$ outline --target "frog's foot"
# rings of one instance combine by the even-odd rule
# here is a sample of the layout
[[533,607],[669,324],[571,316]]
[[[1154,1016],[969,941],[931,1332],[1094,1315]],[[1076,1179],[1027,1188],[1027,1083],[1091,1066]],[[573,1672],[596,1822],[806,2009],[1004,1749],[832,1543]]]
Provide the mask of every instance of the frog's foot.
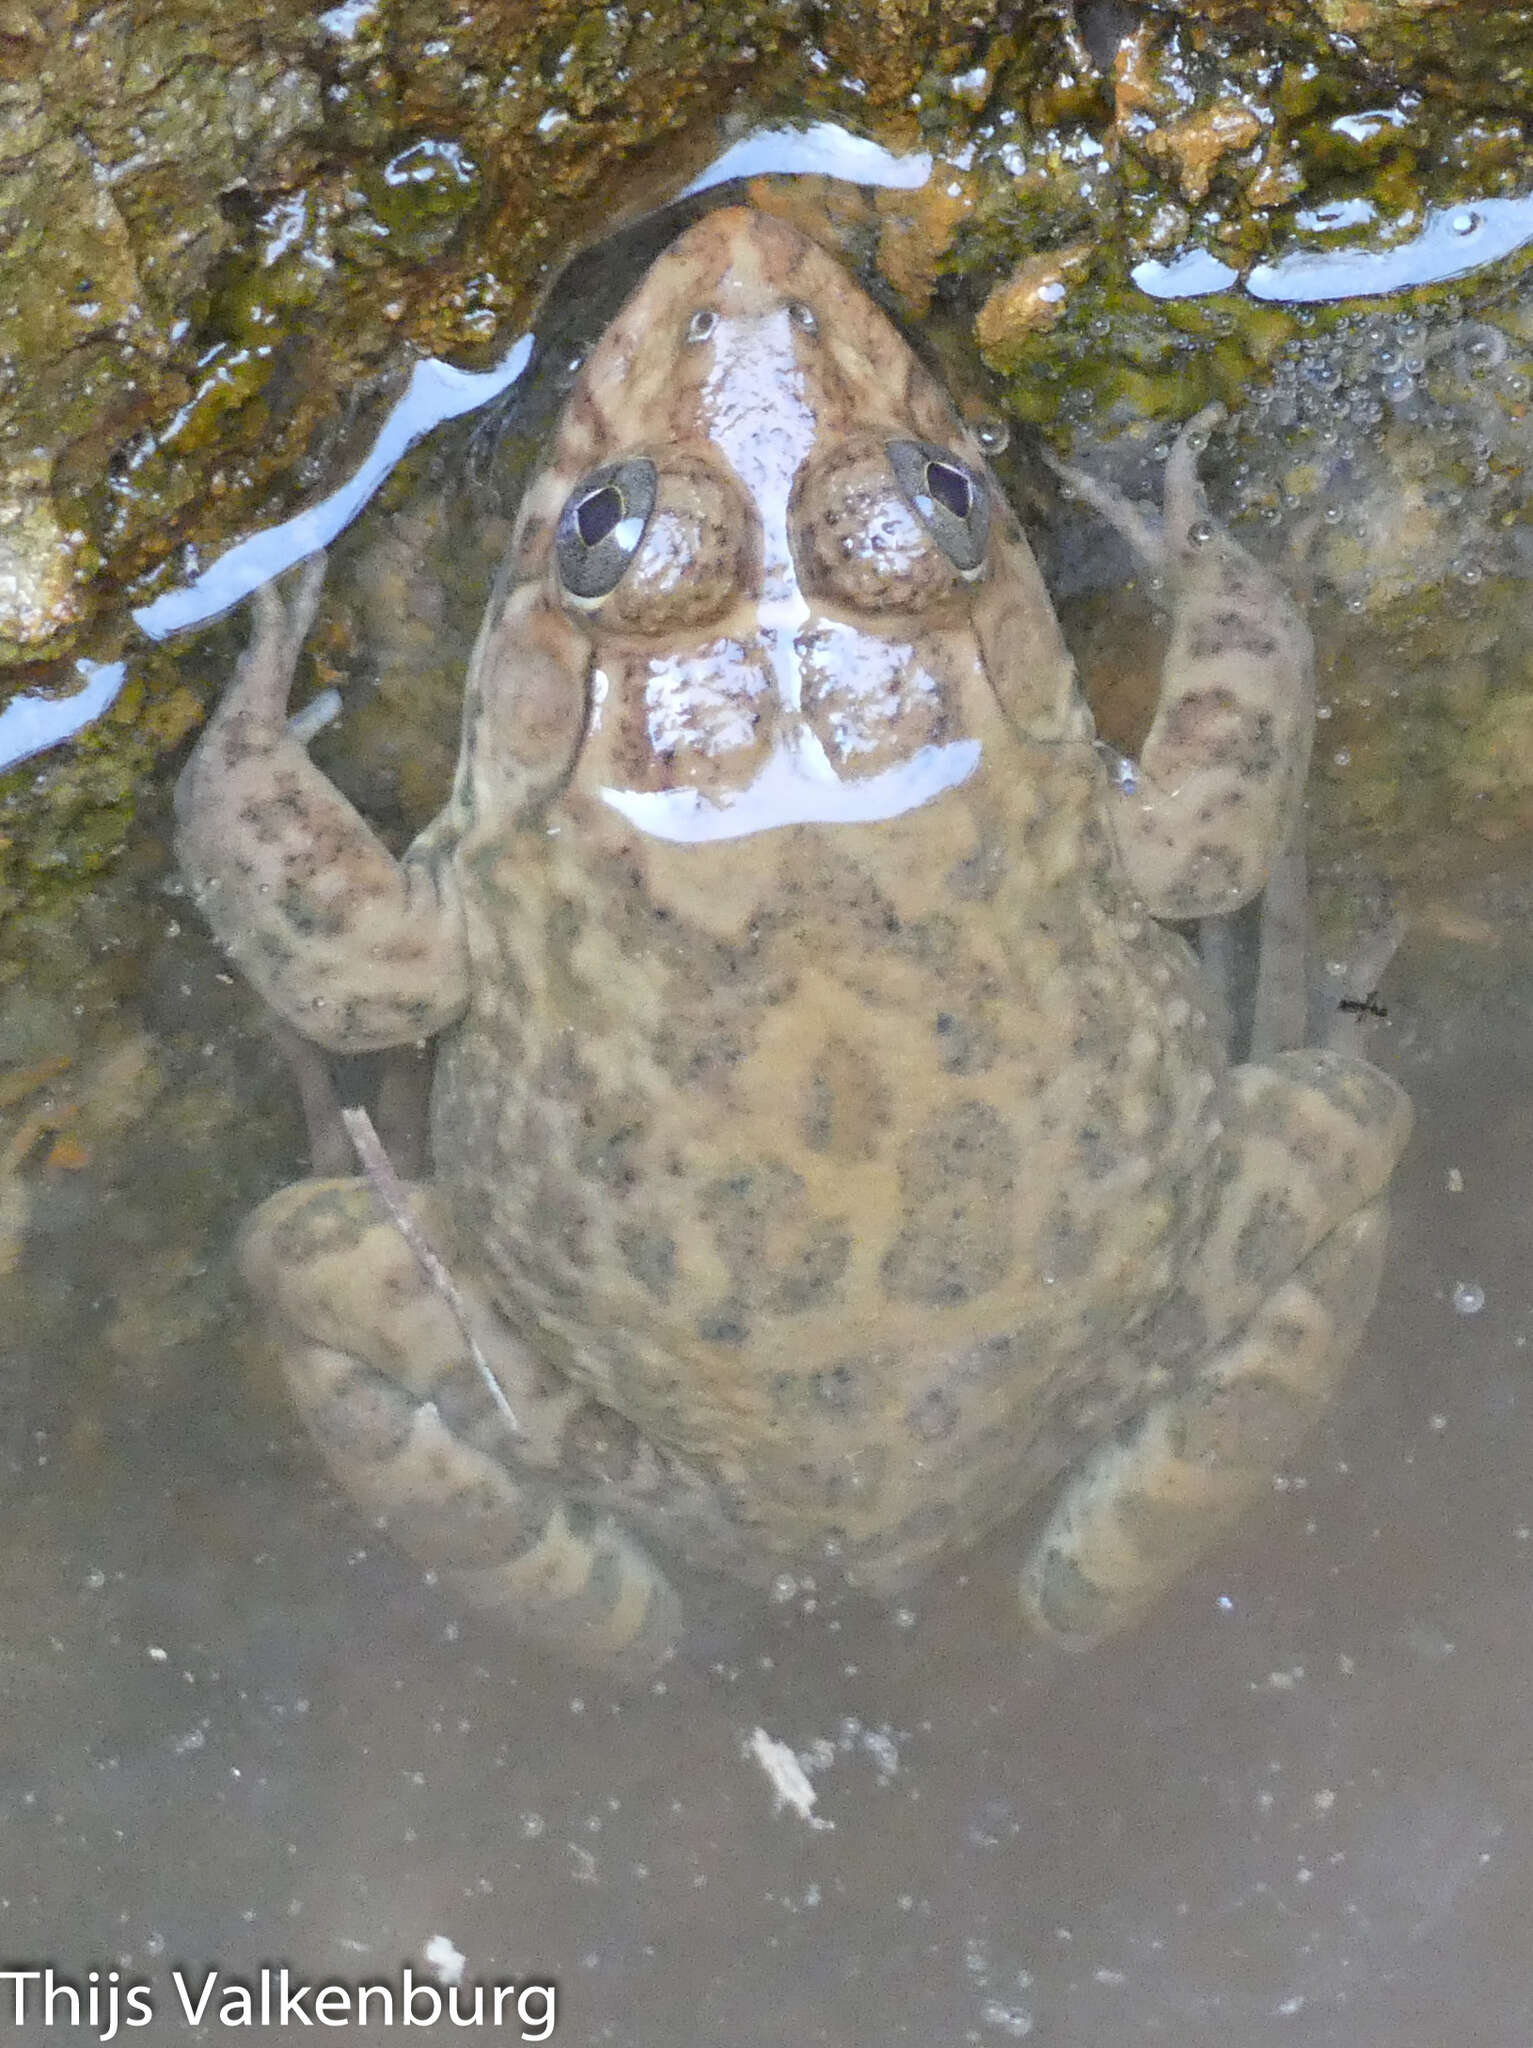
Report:
[[1178,561],[1169,537],[1185,538],[1193,529],[1214,524],[1197,470],[1197,457],[1207,446],[1209,435],[1227,416],[1222,403],[1208,405],[1182,426],[1166,464],[1162,513],[1135,503],[1083,470],[1049,455],[1048,464],[1072,493],[1095,509],[1127,542],[1145,572],[1153,577],[1174,574]]
[[1272,1481],[1329,1401],[1362,1336],[1382,1270],[1387,1218],[1382,1192],[1410,1130],[1410,1106],[1393,1082],[1360,1059],[1317,1049],[1238,1071],[1229,1165],[1201,1253],[1145,1338],[1146,1357],[1198,1343],[1196,1332],[1233,1331],[1196,1354],[1191,1369],[1071,1479],[1023,1569],[1020,1595],[1032,1625],[1076,1644],[1090,1643],[1132,1621],[1183,1573]]
[[306,637],[313,623],[324,588],[327,558],[322,549],[308,558],[280,587],[275,580],[259,587],[250,597],[255,630],[237,665],[231,688],[248,708],[273,726],[286,722],[287,699]]
[[230,956],[275,1012],[309,1040],[337,1053],[358,1053],[414,1043],[437,1032],[460,1013],[467,999],[467,955],[460,909],[438,845],[425,836],[398,862],[361,817],[316,767],[287,719],[287,696],[322,586],[323,557],[304,569],[287,604],[270,585],[255,594],[253,636],[176,785],[177,855],[192,895]]
[[1195,463],[1221,410],[1208,407],[1182,429],[1166,466],[1163,515],[1157,519],[1077,471],[1060,469],[1067,482],[1126,537],[1149,571],[1165,578],[1172,620],[1157,709],[1144,743],[1136,777],[1109,805],[1108,818],[1127,872],[1153,915],[1177,920],[1229,913],[1257,894],[1290,836],[1301,798],[1313,727],[1312,648],[1304,618],[1276,576],[1239,546],[1210,514]]
[[[641,1678],[667,1657],[681,1630],[679,1601],[660,1569],[614,1516],[588,1503],[655,1490],[646,1449],[627,1423],[536,1363],[493,1308],[454,1276],[473,1347],[453,1305],[434,1286],[364,1180],[301,1182],[274,1195],[246,1224],[239,1252],[245,1279],[272,1315],[293,1397],[336,1478],[390,1536],[465,1599],[499,1611],[519,1630],[617,1678]],[[410,1189],[410,1205],[435,1248],[451,1240],[430,1190]]]

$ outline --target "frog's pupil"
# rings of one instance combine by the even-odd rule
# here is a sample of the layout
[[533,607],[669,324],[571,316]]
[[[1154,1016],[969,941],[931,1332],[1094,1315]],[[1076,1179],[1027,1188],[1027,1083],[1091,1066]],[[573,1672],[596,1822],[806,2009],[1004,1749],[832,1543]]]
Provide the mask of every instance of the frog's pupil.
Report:
[[960,520],[967,518],[971,505],[971,490],[968,478],[954,467],[938,462],[928,462],[926,469],[926,489],[934,501],[942,505]]
[[575,522],[581,540],[589,548],[594,548],[610,535],[623,518],[624,503],[621,491],[613,484],[609,483],[592,493],[576,509]]

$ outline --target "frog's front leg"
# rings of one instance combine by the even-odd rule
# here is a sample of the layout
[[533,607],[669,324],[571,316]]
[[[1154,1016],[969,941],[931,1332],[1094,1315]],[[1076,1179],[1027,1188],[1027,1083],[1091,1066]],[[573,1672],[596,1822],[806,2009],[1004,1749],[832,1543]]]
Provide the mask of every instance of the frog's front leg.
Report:
[[1112,829],[1128,875],[1154,916],[1187,920],[1231,911],[1258,893],[1288,840],[1302,800],[1314,718],[1311,639],[1302,614],[1274,575],[1242,550],[1212,518],[1197,474],[1195,458],[1222,409],[1214,406],[1197,415],[1180,433],[1167,465],[1163,514],[1159,523],[1080,471],[1059,466],[1065,480],[1124,535],[1149,571],[1166,578],[1173,624],[1157,709],[1140,755],[1137,782],[1110,805]]
[[[245,1280],[268,1313],[296,1403],[338,1481],[393,1539],[467,1601],[499,1611],[515,1628],[615,1677],[641,1678],[666,1657],[680,1632],[680,1605],[664,1575],[608,1506],[664,1496],[670,1476],[628,1423],[537,1363],[460,1271],[453,1273],[461,1310],[502,1398],[489,1389],[460,1322],[363,1179],[298,1182],[269,1199],[244,1227],[239,1254]],[[409,1190],[410,1207],[436,1250],[451,1247],[450,1225],[429,1188]]]
[[1362,1059],[1318,1048],[1235,1070],[1224,1170],[1204,1242],[1177,1290],[1135,1342],[1141,1372],[1166,1384],[1133,1425],[1093,1454],[1068,1483],[1022,1571],[1023,1612],[1035,1627],[1075,1643],[1089,1643],[1137,1618],[1251,1502],[1262,1495],[1327,1403],[1358,1345],[1380,1281],[1386,1230],[1385,1187],[1411,1129],[1410,1105],[1397,1085]]
[[317,603],[323,575],[323,557],[307,566],[290,607],[269,586],[254,596],[255,633],[176,786],[177,855],[197,903],[224,947],[268,1003],[306,1037],[335,1052],[356,1053],[434,1035],[460,1013],[466,1000],[466,947],[449,869],[421,842],[398,862],[307,755],[286,724],[286,703],[301,646]]

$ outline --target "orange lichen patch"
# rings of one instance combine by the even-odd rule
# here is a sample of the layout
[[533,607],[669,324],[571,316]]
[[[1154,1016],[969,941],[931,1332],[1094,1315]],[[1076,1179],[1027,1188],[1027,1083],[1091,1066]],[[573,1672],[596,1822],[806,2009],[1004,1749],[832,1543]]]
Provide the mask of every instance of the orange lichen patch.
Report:
[[1027,258],[988,297],[975,320],[976,339],[987,360],[1002,370],[1011,367],[1018,351],[1029,337],[1054,325],[1064,311],[1071,284],[1086,276],[1092,259],[1093,243],[1081,241]]
[[48,1167],[69,1171],[79,1171],[90,1163],[91,1155],[89,1150],[74,1133],[66,1131],[56,1137],[47,1155],[45,1163]]
[[1246,186],[1246,202],[1255,209],[1279,206],[1294,198],[1306,188],[1307,180],[1303,170],[1295,156],[1286,154],[1275,144],[1269,144],[1254,175]]
[[1153,23],[1146,19],[1120,40],[1113,57],[1113,86],[1116,124],[1124,133],[1132,133],[1157,120],[1171,117],[1176,107],[1161,67],[1161,37]]
[[1249,148],[1263,133],[1263,124],[1251,108],[1238,101],[1228,100],[1215,102],[1178,122],[1171,123],[1142,138],[1142,145],[1148,153],[1173,168],[1185,197],[1194,202],[1204,199],[1222,158]]
[[1223,158],[1254,146],[1267,125],[1253,106],[1228,94],[1199,105],[1177,42],[1147,21],[1120,42],[1114,60],[1115,124],[1119,140],[1172,170],[1187,200],[1202,201]]

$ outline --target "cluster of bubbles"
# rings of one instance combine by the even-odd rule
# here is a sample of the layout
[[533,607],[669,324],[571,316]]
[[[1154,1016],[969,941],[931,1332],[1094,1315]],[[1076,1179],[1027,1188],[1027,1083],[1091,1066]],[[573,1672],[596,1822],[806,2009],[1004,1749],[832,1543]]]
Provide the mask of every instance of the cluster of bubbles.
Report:
[[1232,489],[1234,506],[1275,526],[1320,515],[1315,565],[1357,611],[1367,608],[1370,588],[1400,591],[1445,582],[1468,591],[1489,576],[1530,570],[1529,541],[1518,519],[1526,467],[1533,450],[1533,349],[1518,338],[1516,321],[1468,317],[1451,295],[1433,305],[1351,313],[1298,340],[1250,392],[1240,426],[1241,465]]

